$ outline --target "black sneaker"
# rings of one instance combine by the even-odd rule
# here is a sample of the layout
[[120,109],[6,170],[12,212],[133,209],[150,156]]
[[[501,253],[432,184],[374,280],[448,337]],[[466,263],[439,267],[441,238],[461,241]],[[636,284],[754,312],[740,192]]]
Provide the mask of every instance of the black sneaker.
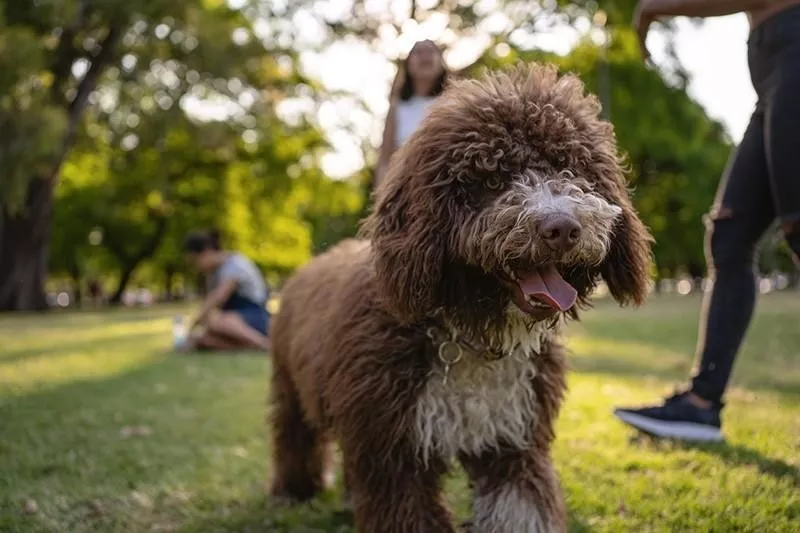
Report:
[[643,432],[657,437],[697,442],[718,442],[722,440],[720,412],[723,405],[715,405],[710,408],[700,408],[689,401],[687,392],[683,392],[666,399],[663,405],[635,409],[629,408],[618,408],[613,411],[619,419]]

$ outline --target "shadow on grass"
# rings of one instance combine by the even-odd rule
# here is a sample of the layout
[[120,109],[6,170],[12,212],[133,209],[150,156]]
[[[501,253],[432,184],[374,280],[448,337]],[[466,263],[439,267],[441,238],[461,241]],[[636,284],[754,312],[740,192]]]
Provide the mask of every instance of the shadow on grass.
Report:
[[[168,522],[184,522],[184,501],[161,506],[162,494],[168,496],[186,491],[214,502],[225,499],[224,492],[241,493],[241,486],[263,476],[265,457],[262,420],[268,371],[263,358],[242,356],[225,360],[211,357],[193,358],[163,355],[145,359],[119,373],[61,383],[11,396],[0,396],[0,485],[0,515],[9,510],[11,515],[0,518],[0,531],[62,530],[76,531],[150,531],[148,520],[161,521],[155,513],[166,512]],[[41,503],[42,513],[26,516],[18,502],[29,498]],[[93,501],[105,511],[93,514],[81,502]],[[55,490],[64,503],[48,508]],[[46,527],[42,521],[45,515],[52,523]],[[29,529],[39,523],[40,529]]]
[[[657,377],[661,380],[685,383],[690,379],[693,357],[687,356],[685,360],[670,358],[662,361],[644,356],[639,360],[592,353],[590,349],[581,351],[581,355],[569,357],[570,369],[580,373],[609,375],[614,377],[633,378]],[[778,393],[789,397],[800,398],[800,385],[791,375],[785,378],[777,365],[772,365],[764,361],[745,361],[746,357],[740,357],[740,365],[752,371],[738,373],[736,386],[773,393]],[[651,344],[655,347],[662,348],[660,344]],[[594,336],[590,339],[602,339]]]
[[611,356],[600,355],[592,353],[584,353],[569,358],[570,370],[582,373],[607,374],[618,376],[629,376],[643,378],[650,376],[656,376],[660,378],[672,380],[687,379],[688,372],[691,367],[690,363],[674,360],[662,362],[654,362],[645,360],[637,361]]
[[675,451],[696,451],[715,456],[729,465],[735,467],[753,467],[758,469],[762,474],[770,476],[777,480],[787,480],[800,489],[800,472],[799,468],[780,459],[771,458],[758,451],[744,445],[724,442],[720,443],[690,443],[657,439],[640,432],[630,439],[632,443],[650,447],[658,451],[668,453]]
[[265,495],[254,496],[246,501],[218,502],[219,507],[226,510],[222,513],[218,511],[212,514],[199,517],[176,530],[182,533],[206,533],[210,531],[252,533],[271,533],[328,532],[347,533],[354,532],[352,515],[339,509],[331,492],[312,502],[290,507],[272,506]]
[[190,351],[168,348],[164,353],[179,357],[184,357],[192,359],[201,360],[205,358],[211,359],[237,357],[261,357],[270,358],[271,353],[267,351],[260,351],[256,349],[239,348],[235,349],[219,350],[198,349]]
[[153,307],[137,307],[133,308],[114,306],[110,306],[98,309],[87,308],[83,309],[69,309],[65,310],[53,309],[43,312],[0,312],[1,325],[0,330],[14,330],[22,327],[29,330],[39,328],[45,329],[70,330],[80,327],[100,327],[113,323],[133,323],[164,319],[174,315],[185,313],[188,305],[172,304],[163,304]]
[[100,339],[93,338],[75,342],[60,342],[56,345],[41,347],[16,349],[0,352],[0,366],[18,363],[33,358],[43,357],[47,358],[68,355],[72,353],[84,351],[96,352],[103,349],[112,349],[142,340],[165,336],[161,333],[149,331],[138,333],[122,332],[117,335],[110,336]]
[[762,473],[777,479],[786,479],[800,489],[800,469],[782,460],[768,457],[758,451],[743,445],[722,443],[724,444],[702,444],[694,445],[682,444],[680,448],[697,450],[710,455],[715,455],[728,464],[736,466],[750,466],[755,467]]
[[[341,509],[335,502],[332,493],[328,493],[321,498],[308,503],[290,507],[272,507],[266,497],[252,499],[245,502],[230,502],[224,505],[226,512],[222,515],[218,514],[205,517],[183,526],[177,530],[181,533],[205,533],[209,531],[252,533],[321,533],[325,532],[350,533],[355,531],[352,513]],[[573,533],[591,533],[591,528],[577,515],[570,513],[568,532]],[[464,526],[469,522],[463,522],[462,527],[456,531],[468,533],[472,530]],[[454,523],[458,523],[458,519],[454,519]]]
[[[77,380],[9,396],[0,396],[0,418],[3,422],[1,434],[12,437],[0,445],[21,452],[18,456],[0,454],[0,471],[9,472],[29,458],[34,462],[45,459],[48,450],[63,452],[66,444],[75,442],[75,453],[85,452],[87,459],[112,459],[107,449],[110,444],[118,446],[127,441],[118,436],[119,429],[125,425],[146,423],[163,430],[163,434],[139,440],[131,439],[137,452],[156,457],[164,439],[178,438],[192,454],[198,453],[192,435],[200,434],[210,440],[231,433],[235,436],[248,435],[246,431],[237,427],[238,417],[224,416],[228,410],[251,407],[258,422],[262,413],[267,382],[266,368],[258,355],[242,353],[225,361],[216,357],[188,357],[184,355],[154,352],[155,358],[142,360],[140,364],[111,375]],[[230,392],[243,387],[255,392],[238,396]],[[148,473],[158,476],[164,472],[154,468],[147,468]],[[216,425],[197,424],[212,417]],[[263,428],[259,422],[252,428],[256,433]]]

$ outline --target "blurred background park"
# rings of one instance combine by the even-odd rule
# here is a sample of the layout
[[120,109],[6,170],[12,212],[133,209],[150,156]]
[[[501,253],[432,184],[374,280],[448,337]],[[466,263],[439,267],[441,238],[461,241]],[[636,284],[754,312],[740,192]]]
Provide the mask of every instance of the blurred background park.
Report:
[[[696,279],[704,274],[702,216],[708,209],[732,144],[741,135],[751,94],[741,61],[726,84],[726,58],[697,63],[697,32],[686,22],[661,25],[653,37],[656,68],[643,65],[631,23],[634,1],[595,2],[343,0],[297,2],[235,0],[69,1],[3,1],[0,75],[0,200],[0,310],[27,310],[80,304],[87,292],[101,288],[109,303],[171,300],[193,292],[198,285],[179,254],[179,243],[191,228],[219,227],[226,246],[253,258],[274,286],[311,256],[354,232],[366,205],[396,64],[418,38],[433,38],[443,46],[448,64],[460,76],[473,76],[485,68],[504,68],[520,60],[548,60],[579,74],[602,101],[628,159],[637,208],[656,236],[657,279]],[[796,287],[799,279],[777,235],[761,257],[766,289]],[[708,37],[727,37],[733,47],[746,29],[730,21]],[[705,103],[692,99],[692,76],[682,62],[692,63]],[[730,91],[745,98],[720,107]],[[703,103],[723,118],[710,118]]]
[[[338,495],[299,511],[271,511],[260,488],[268,475],[263,420],[269,360],[259,353],[233,358],[185,358],[169,355],[171,316],[189,311],[187,304],[204,284],[182,258],[181,242],[190,229],[219,227],[225,247],[252,257],[273,288],[312,256],[354,232],[367,207],[391,84],[398,64],[417,39],[434,38],[457,77],[531,60],[548,61],[580,75],[590,91],[597,93],[627,155],[636,206],[655,236],[654,296],[643,311],[619,310],[606,301],[570,334],[574,367],[570,398],[560,422],[556,459],[566,488],[572,531],[793,531],[799,518],[800,368],[797,357],[800,278],[776,230],[767,237],[760,260],[762,303],[727,400],[737,411],[726,430],[732,443],[695,448],[635,441],[609,415],[614,402],[648,401],[690,370],[702,290],[706,288],[702,222],[733,144],[740,138],[753,101],[743,49],[748,25],[743,14],[702,24],[684,20],[659,24],[651,38],[654,65],[643,64],[632,23],[634,0],[30,0],[2,0],[0,14],[0,312],[71,308],[59,313],[0,314],[0,531],[351,531],[337,513]],[[468,501],[461,481],[454,480],[448,498],[463,515]]]

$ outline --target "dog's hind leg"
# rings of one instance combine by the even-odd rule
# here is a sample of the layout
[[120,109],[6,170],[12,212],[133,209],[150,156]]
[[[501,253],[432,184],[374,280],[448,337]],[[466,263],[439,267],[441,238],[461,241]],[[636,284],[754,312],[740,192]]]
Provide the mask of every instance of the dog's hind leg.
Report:
[[274,497],[293,502],[309,500],[325,488],[325,480],[327,469],[330,464],[330,448],[324,434],[306,422],[296,390],[289,377],[276,358],[273,373],[271,392],[271,417],[273,465],[274,475],[270,492]]

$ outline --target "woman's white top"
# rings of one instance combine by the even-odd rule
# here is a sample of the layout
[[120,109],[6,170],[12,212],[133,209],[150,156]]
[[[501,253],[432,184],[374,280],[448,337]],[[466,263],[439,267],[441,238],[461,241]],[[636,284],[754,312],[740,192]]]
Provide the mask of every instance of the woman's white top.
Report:
[[435,99],[435,97],[423,97],[413,96],[408,100],[397,100],[395,112],[395,141],[396,147],[401,146],[405,141],[416,129],[424,118],[428,107]]

